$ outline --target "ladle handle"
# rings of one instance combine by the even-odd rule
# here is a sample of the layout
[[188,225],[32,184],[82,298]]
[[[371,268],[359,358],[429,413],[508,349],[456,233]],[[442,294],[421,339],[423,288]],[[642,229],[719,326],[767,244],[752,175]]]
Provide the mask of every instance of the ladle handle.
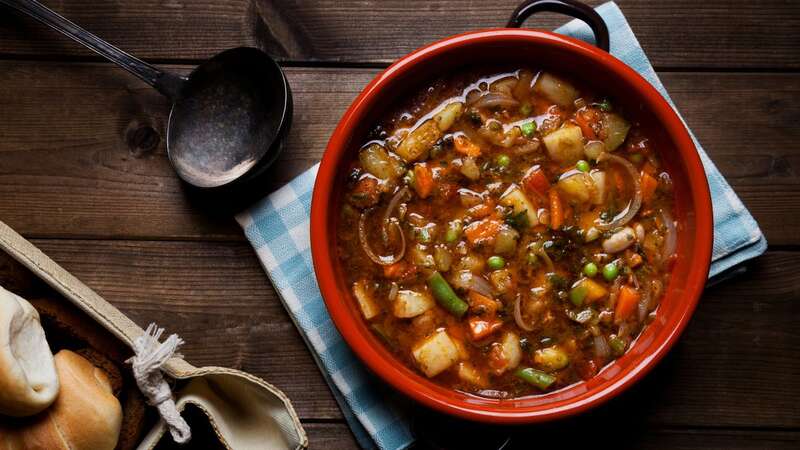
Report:
[[161,93],[171,99],[176,99],[184,79],[178,75],[163,71],[119,49],[89,32],[35,0],[0,0],[0,5],[5,5],[19,12],[23,13],[56,30],[89,48],[101,56],[113,62],[155,88]]

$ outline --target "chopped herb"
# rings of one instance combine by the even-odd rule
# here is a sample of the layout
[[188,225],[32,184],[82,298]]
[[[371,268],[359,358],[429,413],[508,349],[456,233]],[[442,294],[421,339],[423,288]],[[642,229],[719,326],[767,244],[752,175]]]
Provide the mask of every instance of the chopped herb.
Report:
[[505,222],[509,225],[519,230],[523,230],[529,227],[529,221],[527,215],[527,210],[523,210],[516,214],[512,212],[505,216]]
[[481,126],[482,124],[482,119],[480,115],[477,111],[473,110],[470,110],[467,114],[467,118],[473,125],[477,126]]
[[525,102],[521,105],[520,110],[520,114],[524,116],[529,116],[532,112],[532,107],[530,103],[526,102]]
[[567,283],[566,279],[562,276],[558,274],[554,273],[549,273],[547,276],[549,283],[555,288],[562,289],[566,287]]
[[608,98],[604,98],[601,102],[596,104],[597,107],[602,111],[607,112],[611,111],[612,107],[611,103]]

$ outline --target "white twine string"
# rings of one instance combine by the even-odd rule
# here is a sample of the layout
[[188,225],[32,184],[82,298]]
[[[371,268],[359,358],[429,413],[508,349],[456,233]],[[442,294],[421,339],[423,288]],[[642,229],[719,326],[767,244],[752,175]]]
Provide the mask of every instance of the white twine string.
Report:
[[183,357],[176,351],[185,342],[175,334],[170,335],[162,344],[158,342],[164,330],[151,323],[144,334],[134,340],[134,356],[125,362],[131,363],[135,380],[141,392],[147,399],[149,404],[157,408],[160,415],[167,425],[174,441],[180,444],[188,442],[191,437],[191,431],[188,425],[177,410],[170,389],[161,372],[161,368],[172,356]]

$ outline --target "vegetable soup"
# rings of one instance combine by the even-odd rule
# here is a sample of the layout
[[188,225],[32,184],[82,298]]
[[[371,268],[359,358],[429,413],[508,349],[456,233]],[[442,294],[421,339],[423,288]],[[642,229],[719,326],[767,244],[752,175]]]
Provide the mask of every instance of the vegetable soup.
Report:
[[377,122],[349,167],[337,235],[338,259],[364,321],[392,352],[409,367],[442,386],[486,397],[511,398],[551,391],[591,377],[626,350],[655,313],[666,286],[676,247],[671,180],[644,130],[610,100],[558,74],[523,68],[511,71],[474,70],[435,81]]

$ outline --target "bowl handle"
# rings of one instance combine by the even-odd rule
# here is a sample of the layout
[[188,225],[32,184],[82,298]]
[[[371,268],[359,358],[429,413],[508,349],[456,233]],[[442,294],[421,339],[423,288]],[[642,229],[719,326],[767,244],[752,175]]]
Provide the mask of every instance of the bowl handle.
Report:
[[507,25],[508,28],[519,28],[528,17],[535,13],[544,11],[564,14],[581,20],[588,24],[594,33],[596,46],[604,51],[609,52],[610,47],[609,42],[609,33],[608,28],[600,15],[592,8],[585,4],[575,0],[526,0],[515,9],[511,16]]

